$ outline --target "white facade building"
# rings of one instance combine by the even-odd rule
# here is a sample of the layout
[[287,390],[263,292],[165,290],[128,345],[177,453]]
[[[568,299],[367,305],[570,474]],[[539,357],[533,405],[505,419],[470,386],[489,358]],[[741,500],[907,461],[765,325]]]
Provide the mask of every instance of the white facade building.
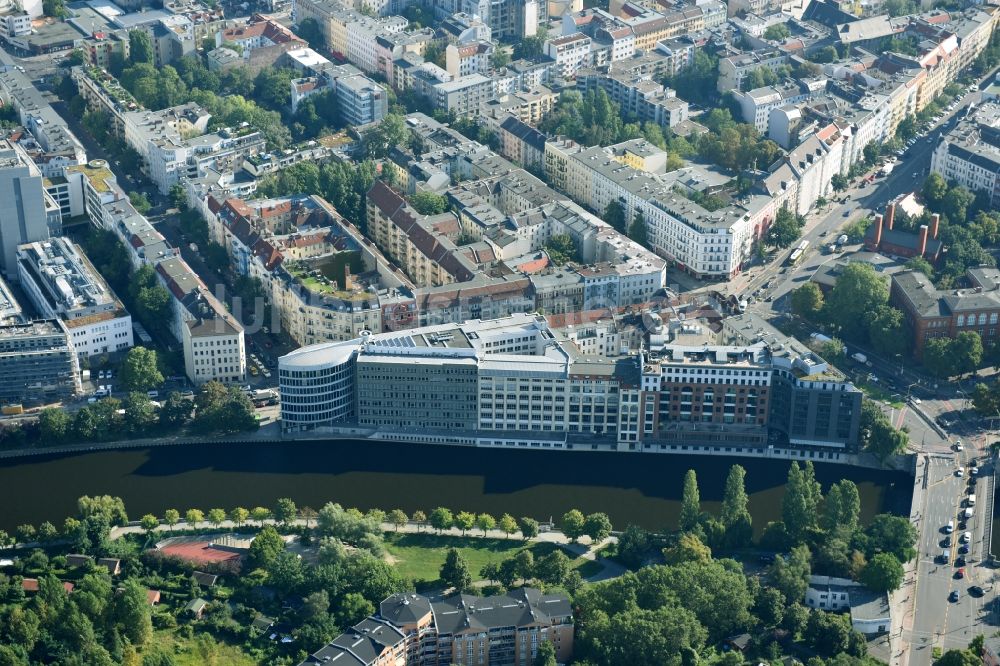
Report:
[[47,319],[63,319],[77,354],[88,356],[127,350],[134,344],[131,317],[117,297],[78,247],[65,238],[57,237],[50,240],[22,245],[18,250],[18,273],[21,286],[39,312]]

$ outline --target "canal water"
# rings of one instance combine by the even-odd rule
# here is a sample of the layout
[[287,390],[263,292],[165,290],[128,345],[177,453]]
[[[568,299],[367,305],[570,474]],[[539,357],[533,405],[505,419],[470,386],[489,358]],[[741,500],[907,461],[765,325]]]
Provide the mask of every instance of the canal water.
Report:
[[[744,466],[755,532],[779,517],[789,460],[648,454],[522,451],[342,440],[275,443],[182,445],[0,460],[0,529],[11,531],[16,525],[50,520],[58,525],[74,512],[79,495],[109,494],[123,497],[131,519],[150,512],[161,517],[165,509],[272,506],[277,497],[291,497],[299,505],[317,509],[331,500],[348,507],[429,511],[435,507],[556,519],[569,508],[607,512],[617,528],[633,522],[655,531],[676,526],[684,474],[690,468],[697,472],[704,509],[717,512],[729,467],[735,462]],[[817,463],[817,476],[825,488],[839,479],[851,479],[859,486],[864,520],[881,511],[908,515],[913,479],[903,473]]]

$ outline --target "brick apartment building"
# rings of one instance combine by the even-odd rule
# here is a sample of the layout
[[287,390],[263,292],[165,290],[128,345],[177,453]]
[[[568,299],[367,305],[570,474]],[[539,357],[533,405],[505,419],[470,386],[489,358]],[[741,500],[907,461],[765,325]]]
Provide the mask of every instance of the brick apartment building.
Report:
[[953,338],[963,331],[973,331],[979,333],[985,347],[997,341],[998,323],[1000,319],[1000,269],[980,267],[967,270],[966,276],[971,284],[971,288],[942,290],[936,288],[924,274],[916,271],[905,271],[892,276],[890,295],[890,304],[902,310],[912,333],[912,347],[915,358],[921,359],[927,341],[932,338],[943,337]]

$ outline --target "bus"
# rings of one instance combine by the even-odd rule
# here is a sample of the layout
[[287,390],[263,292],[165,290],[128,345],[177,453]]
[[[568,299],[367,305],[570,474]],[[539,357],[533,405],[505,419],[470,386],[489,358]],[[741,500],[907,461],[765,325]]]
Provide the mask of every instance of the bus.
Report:
[[800,261],[810,244],[808,240],[802,240],[791,252],[785,264],[792,267]]

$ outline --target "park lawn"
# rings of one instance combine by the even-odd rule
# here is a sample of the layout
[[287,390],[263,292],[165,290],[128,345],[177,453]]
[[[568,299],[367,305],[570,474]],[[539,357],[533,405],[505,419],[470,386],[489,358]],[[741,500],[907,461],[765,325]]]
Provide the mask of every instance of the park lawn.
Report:
[[[499,563],[525,549],[530,550],[536,560],[557,548],[556,544],[541,542],[526,543],[518,538],[504,539],[442,535],[427,533],[386,533],[385,546],[397,570],[402,576],[418,581],[434,582],[438,580],[440,568],[450,548],[456,548],[467,564],[474,580],[480,580],[479,572],[484,565],[490,562]],[[601,570],[601,565],[595,562],[572,557],[571,553],[564,551],[571,559],[571,566],[580,570],[581,575],[585,578]]]
[[[172,656],[175,666],[257,666],[258,662],[242,651],[240,647],[223,642],[210,634],[196,631],[193,638],[188,639],[178,635],[174,629],[154,631],[153,638],[143,651],[149,652],[157,648]],[[199,639],[199,635],[204,635],[205,639]]]

